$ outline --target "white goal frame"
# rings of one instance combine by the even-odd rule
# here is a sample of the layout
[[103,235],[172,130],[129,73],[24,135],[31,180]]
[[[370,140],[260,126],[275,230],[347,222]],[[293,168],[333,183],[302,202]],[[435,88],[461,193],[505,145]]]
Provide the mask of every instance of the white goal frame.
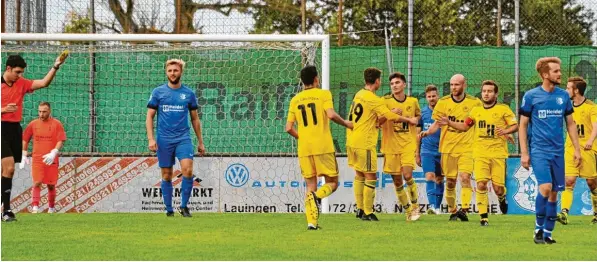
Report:
[[[161,42],[317,42],[321,43],[321,68],[320,81],[322,90],[330,90],[330,42],[329,35],[311,35],[289,34],[249,34],[245,35],[223,34],[76,34],[54,33],[1,33],[0,40],[5,41],[69,41],[73,42],[80,41],[90,42],[111,41],[140,42],[154,41]],[[322,200],[322,213],[329,213],[329,200],[326,198]],[[324,183],[326,181],[321,177]]]

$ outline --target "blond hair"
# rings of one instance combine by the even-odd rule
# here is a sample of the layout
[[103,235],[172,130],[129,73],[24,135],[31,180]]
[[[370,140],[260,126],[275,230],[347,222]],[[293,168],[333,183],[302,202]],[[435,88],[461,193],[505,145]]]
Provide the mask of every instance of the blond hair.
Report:
[[181,59],[168,59],[165,64],[165,68],[166,68],[171,65],[176,65],[180,66],[181,70],[184,69],[185,65],[185,62]]
[[561,60],[557,57],[543,57],[538,60],[536,64],[536,68],[537,72],[541,75],[543,73],[548,73],[549,71],[549,63],[555,63],[559,65],[561,64]]

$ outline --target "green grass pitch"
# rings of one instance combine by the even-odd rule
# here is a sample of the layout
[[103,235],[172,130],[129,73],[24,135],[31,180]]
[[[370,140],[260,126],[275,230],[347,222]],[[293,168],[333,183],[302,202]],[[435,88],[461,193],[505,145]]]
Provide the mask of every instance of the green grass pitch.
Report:
[[379,214],[380,222],[366,222],[357,220],[353,215],[322,215],[319,221],[324,230],[307,232],[304,214],[194,214],[193,218],[167,217],[163,214],[115,214],[91,213],[87,214],[19,214],[17,222],[1,224],[2,245],[1,260],[8,260],[593,260],[597,258],[597,225],[590,225],[590,216],[571,216],[569,226],[555,225],[554,238],[559,242],[554,245],[535,245],[531,239],[535,216],[490,216],[490,227],[480,228],[477,215],[471,215],[469,222],[448,222],[448,215],[431,216],[426,214],[417,222],[406,222],[403,215],[389,214]]

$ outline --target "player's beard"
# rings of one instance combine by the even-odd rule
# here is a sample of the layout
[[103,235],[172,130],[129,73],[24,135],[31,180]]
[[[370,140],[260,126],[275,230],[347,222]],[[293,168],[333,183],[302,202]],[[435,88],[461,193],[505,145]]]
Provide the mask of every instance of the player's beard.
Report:
[[172,80],[169,78],[168,77],[169,82],[173,85],[177,85],[180,81],[181,77],[180,76],[178,77],[174,80]]
[[463,93],[463,91],[461,90],[457,91],[453,91],[452,93],[452,96],[456,97],[457,96],[461,96]]
[[490,98],[490,100],[489,101],[485,101],[483,98],[483,103],[488,106],[492,106],[491,105],[495,104],[497,99],[495,98]]
[[558,79],[554,80],[550,79],[549,80],[551,83],[552,84],[555,86],[556,86],[560,85],[561,81],[557,80]]

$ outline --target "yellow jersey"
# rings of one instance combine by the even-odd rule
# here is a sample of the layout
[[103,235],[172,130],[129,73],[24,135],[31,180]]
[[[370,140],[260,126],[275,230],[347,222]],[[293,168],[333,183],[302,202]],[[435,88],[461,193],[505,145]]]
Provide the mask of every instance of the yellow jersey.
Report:
[[354,96],[349,113],[349,119],[353,124],[353,131],[347,131],[347,146],[356,149],[375,150],[377,145],[378,133],[376,126],[379,117],[384,116],[389,121],[398,119],[399,115],[392,113],[386,106],[382,98],[378,97],[374,92],[366,89],[362,89]]
[[333,103],[332,96],[330,91],[317,88],[310,88],[300,92],[291,99],[288,112],[287,122],[296,122],[298,127],[298,157],[317,155],[335,152],[331,132],[329,119],[325,110],[333,108]]
[[[482,102],[476,97],[465,94],[464,100],[459,101],[455,101],[451,95],[445,96],[440,99],[433,110],[432,118],[436,121],[443,117],[447,117],[452,121],[463,123],[473,108],[478,106],[482,106]],[[466,133],[447,126],[441,129],[439,152],[444,153],[468,153],[473,151],[473,134],[474,130],[468,130]]]
[[[593,125],[597,120],[597,105],[592,101],[585,98],[585,101],[579,105],[574,105],[574,111],[572,116],[577,126],[579,141],[580,146],[583,147],[586,143],[590,136],[593,129]],[[566,135],[566,139],[565,146],[567,148],[573,149],[574,147],[568,135]],[[593,146],[593,150],[597,149],[594,142]]]
[[473,157],[478,158],[482,157],[487,158],[508,158],[508,147],[506,138],[502,136],[498,136],[496,133],[496,128],[505,129],[512,125],[517,124],[517,120],[515,115],[508,105],[497,103],[488,109],[483,106],[476,107],[471,110],[469,117],[474,120],[474,136]]
[[[382,128],[381,151],[386,154],[395,154],[404,152],[408,150],[412,151],[416,150],[416,145],[417,137],[416,126],[405,122],[386,121],[383,125]],[[404,117],[411,118],[420,116],[421,112],[417,98],[406,96],[404,100],[400,101],[391,94],[383,97],[385,104],[388,109],[398,108],[402,110],[402,116]]]

